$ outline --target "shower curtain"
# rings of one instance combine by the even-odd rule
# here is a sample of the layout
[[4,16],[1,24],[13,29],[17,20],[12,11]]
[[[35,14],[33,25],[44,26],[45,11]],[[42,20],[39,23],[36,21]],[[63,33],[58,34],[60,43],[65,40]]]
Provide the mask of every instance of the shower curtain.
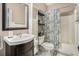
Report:
[[59,44],[60,36],[60,21],[61,23],[60,18],[60,13],[59,9],[52,9],[48,11],[47,11],[44,18],[45,18],[44,22],[45,20],[45,37],[46,41],[51,42],[54,46],[54,48],[59,48]]

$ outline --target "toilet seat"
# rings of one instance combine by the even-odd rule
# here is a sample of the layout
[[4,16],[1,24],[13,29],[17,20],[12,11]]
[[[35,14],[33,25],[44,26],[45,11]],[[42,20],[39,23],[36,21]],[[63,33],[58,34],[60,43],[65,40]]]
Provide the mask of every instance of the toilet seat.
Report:
[[54,45],[51,43],[45,42],[42,44],[40,45],[47,50],[53,50],[54,49]]

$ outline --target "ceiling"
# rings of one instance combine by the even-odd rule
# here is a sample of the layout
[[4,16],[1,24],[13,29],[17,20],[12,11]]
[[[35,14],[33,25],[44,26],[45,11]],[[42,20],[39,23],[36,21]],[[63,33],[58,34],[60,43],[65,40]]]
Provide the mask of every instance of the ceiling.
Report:
[[76,5],[77,4],[71,3],[45,3],[49,9],[50,7],[57,8],[62,8],[68,6],[72,6],[72,7]]
[[74,11],[76,4],[72,3],[47,3],[44,5],[46,5],[48,10],[53,9],[51,8],[56,9],[60,9],[61,15],[66,15],[70,14]]

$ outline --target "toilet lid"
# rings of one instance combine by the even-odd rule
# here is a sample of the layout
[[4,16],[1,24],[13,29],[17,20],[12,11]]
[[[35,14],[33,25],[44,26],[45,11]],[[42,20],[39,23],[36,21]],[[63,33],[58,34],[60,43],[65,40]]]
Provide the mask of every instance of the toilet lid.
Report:
[[48,50],[49,49],[50,50],[54,49],[54,45],[52,43],[44,42],[42,45],[44,48]]

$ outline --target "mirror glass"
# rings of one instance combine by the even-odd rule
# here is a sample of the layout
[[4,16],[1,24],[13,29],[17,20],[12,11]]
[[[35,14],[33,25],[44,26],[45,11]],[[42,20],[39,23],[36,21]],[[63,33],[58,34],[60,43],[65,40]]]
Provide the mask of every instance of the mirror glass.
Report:
[[27,4],[17,3],[6,3],[5,6],[6,7],[5,11],[6,13],[4,14],[6,14],[5,27],[6,28],[10,29],[11,28],[28,28],[28,5]]

